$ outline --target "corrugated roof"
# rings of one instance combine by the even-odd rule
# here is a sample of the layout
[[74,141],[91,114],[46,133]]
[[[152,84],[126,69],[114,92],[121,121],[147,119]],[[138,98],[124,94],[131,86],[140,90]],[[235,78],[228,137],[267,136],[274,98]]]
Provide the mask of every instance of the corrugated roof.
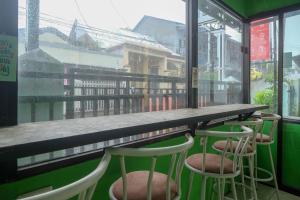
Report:
[[134,32],[128,29],[118,29],[113,31],[99,30],[101,31],[93,30],[88,30],[86,27],[82,26],[75,22],[72,31],[75,31],[81,35],[87,34],[97,42],[100,48],[107,49],[109,49],[115,47],[120,46],[123,44],[132,44],[144,47],[146,48],[164,51],[176,56],[180,56],[181,55],[177,54],[170,49],[164,46],[157,41],[153,38],[149,36]]

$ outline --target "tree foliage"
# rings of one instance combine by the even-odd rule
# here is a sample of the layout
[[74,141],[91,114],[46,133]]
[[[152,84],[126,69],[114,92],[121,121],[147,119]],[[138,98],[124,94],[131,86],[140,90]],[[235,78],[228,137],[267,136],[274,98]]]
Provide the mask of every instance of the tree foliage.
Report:
[[257,104],[261,104],[268,105],[270,110],[271,109],[274,108],[274,90],[271,88],[267,88],[269,89],[265,89],[261,91],[257,92],[254,98],[254,103]]

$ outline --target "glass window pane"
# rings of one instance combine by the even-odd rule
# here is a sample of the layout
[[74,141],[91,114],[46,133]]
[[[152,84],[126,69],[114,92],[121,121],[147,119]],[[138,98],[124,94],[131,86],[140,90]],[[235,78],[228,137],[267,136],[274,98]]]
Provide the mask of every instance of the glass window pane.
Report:
[[199,0],[198,17],[198,81],[198,102],[199,106],[203,106],[238,103],[242,102],[242,54],[241,50],[242,40],[242,29],[243,25],[242,22],[237,19],[215,4],[208,0]]
[[[92,0],[66,0],[62,1],[58,0],[19,0],[19,122],[43,121],[125,113],[132,112],[141,112],[168,109],[181,108],[185,106],[185,2],[180,0],[170,0],[162,2],[158,0],[133,0],[129,1],[117,0],[106,1]],[[64,9],[68,7],[68,12]]]
[[299,191],[300,189],[300,184],[298,184],[300,179],[300,175],[299,171],[300,165],[300,160],[297,159],[300,152],[300,148],[299,147],[300,143],[299,124],[298,125],[300,114],[300,36],[300,32],[299,28],[300,20],[300,10],[289,12],[284,14],[284,38],[283,61],[283,117],[285,118],[294,119],[295,123],[289,123],[289,121],[284,121],[282,131],[282,168],[287,170],[282,170],[282,183],[286,186]]
[[[19,90],[18,119],[19,123],[32,122],[101,116],[184,108],[186,104],[186,77],[185,54],[186,42],[185,23],[186,13],[185,2],[181,0],[132,0],[128,1],[120,0],[19,0],[19,34],[18,38],[19,54]],[[19,166],[24,166],[30,164],[72,155],[98,149],[110,145],[139,139],[159,134],[165,134],[166,130],[152,133],[145,133],[135,137],[125,138],[63,150],[45,154],[19,159]]]
[[277,113],[277,100],[278,60],[278,21],[277,17],[272,17],[270,18],[264,19],[252,22],[250,29],[251,46],[250,53],[250,63],[251,67],[250,72],[251,87],[250,89],[251,103],[260,104],[264,104],[269,105],[268,112]]
[[300,36],[300,31],[298,27],[300,22],[300,10],[284,14],[284,45],[283,66],[283,70],[284,74],[283,81],[283,117],[300,117],[300,69],[299,71],[300,63],[300,41],[299,34]]

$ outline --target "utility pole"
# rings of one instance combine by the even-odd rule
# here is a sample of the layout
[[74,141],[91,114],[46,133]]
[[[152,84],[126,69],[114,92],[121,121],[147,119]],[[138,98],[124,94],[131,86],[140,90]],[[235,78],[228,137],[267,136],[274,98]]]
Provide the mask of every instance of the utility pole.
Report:
[[39,48],[39,14],[40,4],[40,0],[27,0],[26,2],[27,6],[26,19],[26,51],[30,51]]

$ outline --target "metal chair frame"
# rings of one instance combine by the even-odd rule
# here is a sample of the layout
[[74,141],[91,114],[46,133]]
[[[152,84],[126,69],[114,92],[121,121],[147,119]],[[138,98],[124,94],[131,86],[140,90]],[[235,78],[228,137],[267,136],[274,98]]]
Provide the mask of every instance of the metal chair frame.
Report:
[[[181,189],[181,176],[184,164],[185,159],[189,149],[193,146],[194,140],[190,134],[186,134],[187,141],[185,143],[177,145],[167,147],[155,148],[111,148],[107,151],[111,153],[111,155],[119,156],[121,168],[122,177],[123,181],[123,195],[122,200],[127,200],[127,175],[125,163],[125,157],[151,157],[152,160],[149,172],[149,176],[147,182],[147,200],[151,200],[152,194],[152,180],[155,169],[157,158],[161,156],[166,156],[171,155],[171,160],[167,176],[166,196],[166,200],[171,200],[171,186],[172,176],[174,173],[174,169],[176,173],[175,181],[177,188],[177,194],[174,200],[179,200],[182,194]],[[114,184],[112,184],[109,191],[110,199],[113,200],[118,200],[113,193],[113,188]],[[175,163],[178,159],[177,164]],[[176,170],[175,166],[176,164]]]
[[[244,154],[240,154],[241,157],[246,157],[248,160],[249,167],[250,177],[248,177],[251,181],[251,187],[248,187],[245,183],[244,166],[242,161],[241,171],[240,176],[241,174],[241,183],[235,183],[238,184],[242,184],[243,198],[246,199],[246,188],[251,190],[253,194],[254,199],[257,200],[257,195],[255,182],[254,167],[254,157],[256,154],[256,137],[258,133],[262,131],[263,124],[263,120],[258,118],[250,118],[246,121],[228,121],[223,124],[231,126],[231,131],[233,130],[234,126],[245,126],[250,128],[253,130],[253,134],[251,137],[250,144],[252,151],[248,152],[247,150]],[[233,148],[231,147],[229,152],[227,152],[229,156],[233,154]],[[218,149],[213,145],[212,148],[218,152],[222,152],[222,150]]]
[[47,192],[33,196],[20,199],[21,200],[66,200],[77,196],[77,200],[91,200],[98,182],[105,172],[109,164],[111,158],[110,154],[106,152],[102,158],[101,161],[95,170],[86,176],[70,184],[60,188]]
[[[256,182],[268,182],[273,180],[274,182],[276,194],[278,200],[280,199],[279,192],[279,191],[275,169],[271,150],[271,146],[274,142],[274,137],[275,131],[278,125],[278,123],[281,118],[281,116],[276,114],[262,113],[261,114],[260,119],[264,120],[263,121],[263,126],[264,126],[266,121],[271,121],[272,123],[269,133],[270,141],[268,142],[263,142],[262,140],[262,136],[263,132],[258,133],[259,136],[260,134],[261,140],[256,142],[257,146],[266,146],[268,149],[269,158],[271,166],[271,172],[265,169],[261,168],[257,166],[257,155],[255,155],[254,169],[255,173],[255,178],[254,178]],[[262,171],[270,176],[266,178],[259,178],[258,175],[258,171]],[[244,176],[247,177],[248,179],[248,176]]]
[[[237,132],[212,131],[206,130],[201,130],[195,134],[200,136],[200,144],[203,146],[202,151],[203,156],[202,161],[203,170],[196,169],[188,164],[187,160],[185,161],[185,165],[190,171],[190,176],[189,187],[188,191],[187,198],[189,200],[191,192],[193,179],[195,172],[203,177],[202,181],[201,190],[201,199],[205,200],[206,190],[206,182],[208,177],[216,178],[218,182],[218,191],[219,199],[223,199],[224,197],[225,179],[231,179],[233,195],[234,195],[234,199],[237,199],[234,177],[238,176],[240,174],[240,170],[242,161],[242,157],[241,154],[245,153],[251,137],[253,133],[252,129],[241,125],[241,131]],[[213,173],[205,171],[205,163],[207,151],[207,143],[208,137],[216,137],[226,139],[226,143],[225,148],[221,155],[220,173]],[[236,148],[232,155],[233,166],[232,173],[224,173],[224,161],[227,156],[227,152],[231,142],[238,139],[238,143]]]

